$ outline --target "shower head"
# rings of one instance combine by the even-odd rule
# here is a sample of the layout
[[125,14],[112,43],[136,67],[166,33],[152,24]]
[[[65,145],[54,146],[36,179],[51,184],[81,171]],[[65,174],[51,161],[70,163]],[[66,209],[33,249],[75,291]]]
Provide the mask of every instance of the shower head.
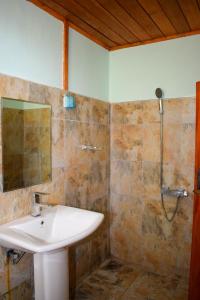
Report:
[[163,93],[161,88],[157,88],[155,91],[155,94],[156,96],[159,100],[159,111],[161,115],[164,113],[163,106]]
[[155,93],[156,97],[159,99],[161,99],[163,95],[162,89],[160,88],[156,88]]

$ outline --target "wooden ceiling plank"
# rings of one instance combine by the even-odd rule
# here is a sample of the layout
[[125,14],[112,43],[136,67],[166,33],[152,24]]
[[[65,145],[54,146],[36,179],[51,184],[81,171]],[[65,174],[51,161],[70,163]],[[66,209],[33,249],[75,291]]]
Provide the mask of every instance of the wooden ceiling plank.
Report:
[[180,6],[192,30],[196,30],[200,29],[200,10],[198,4],[196,0],[178,0]]
[[96,1],[94,0],[74,0],[77,2],[81,5],[96,17],[98,18],[114,31],[116,32],[128,42],[135,42],[139,40],[128,30],[114,17]]
[[[64,22],[68,21],[65,25],[69,23],[69,26],[103,47],[109,50],[114,50],[159,42],[171,39],[198,34],[200,34],[200,0],[116,0],[34,0],[26,0],[31,2],[55,17]],[[141,30],[143,30],[144,22],[140,26],[139,18],[144,19],[142,15],[141,9],[153,23],[157,25],[166,36],[152,38],[149,27],[147,25],[145,33],[148,37],[148,39],[141,39]],[[107,28],[113,33],[118,34],[118,38],[123,38],[125,42],[121,44],[114,42],[108,37],[104,33]],[[65,7],[62,3],[72,3],[72,2],[77,4],[79,8],[78,12],[73,10],[73,12],[69,9]],[[122,30],[134,38],[134,34],[138,34],[138,30],[140,31],[138,40],[131,42],[127,40]],[[95,17],[89,21],[82,18],[81,19],[83,11],[91,16],[95,15]],[[93,7],[89,10],[85,3],[94,3]],[[188,32],[178,32],[173,34],[169,34],[170,31],[182,31],[187,29]],[[93,24],[94,19],[97,20],[101,23],[101,26]],[[191,27],[195,28],[195,30],[188,30]],[[107,18],[113,21],[106,21]],[[99,8],[100,14],[98,14],[98,9]],[[67,31],[66,36],[65,40],[67,40]],[[102,20],[98,20],[98,16]],[[102,31],[102,23],[104,27]],[[138,9],[134,10],[133,7]],[[133,13],[135,10],[135,16]]]
[[190,28],[186,18],[185,17],[179,5],[176,0],[158,0],[162,8],[167,16],[168,17],[178,33],[181,33],[190,31]]
[[136,0],[117,0],[118,3],[135,19],[141,27],[145,28],[146,32],[153,38],[155,38],[163,36],[162,32],[161,32],[157,26],[152,20],[149,16]]
[[103,7],[117,19],[118,19],[119,22],[129,30],[140,40],[146,40],[150,38],[149,34],[127,13],[115,0],[97,0]]
[[167,36],[172,35],[177,33],[175,29],[163,11],[160,5],[157,1],[158,0],[138,0],[139,3],[150,16],[152,19],[157,25],[165,36]]
[[71,12],[73,14],[78,17],[83,21],[96,29],[112,41],[120,45],[125,43],[125,39],[124,39],[114,32],[108,27],[98,19],[92,14],[91,14],[76,2],[73,0],[66,0],[68,1],[62,0],[57,0],[56,2],[60,4],[65,8]]
[[[64,9],[53,0],[41,0],[40,2],[61,15],[63,15],[67,20],[73,24],[74,24],[74,29],[76,26],[77,30],[79,27],[81,32],[82,30],[82,34],[88,37],[89,38],[102,46],[107,49],[117,45],[117,44],[111,41],[103,35],[77,17],[72,14],[66,9]],[[71,24],[70,27],[72,27]]]
[[181,33],[173,35],[167,37],[163,37],[154,39],[151,39],[147,41],[142,41],[130,44],[131,43],[121,46],[115,46],[110,49],[110,51],[115,51],[121,49],[133,47],[137,46],[150,44],[155,43],[161,42],[173,39],[189,36],[194,35],[198,35],[200,34],[200,30],[197,30],[188,32],[184,33]]
[[111,46],[111,43],[114,44],[110,41],[105,44],[102,40],[98,37],[98,34],[96,35],[93,34],[89,31],[85,29],[83,29],[79,26],[78,26],[71,22],[69,22],[69,27],[80,33],[82,35],[86,37],[97,44],[109,51],[110,51],[112,47],[116,47],[115,46]]

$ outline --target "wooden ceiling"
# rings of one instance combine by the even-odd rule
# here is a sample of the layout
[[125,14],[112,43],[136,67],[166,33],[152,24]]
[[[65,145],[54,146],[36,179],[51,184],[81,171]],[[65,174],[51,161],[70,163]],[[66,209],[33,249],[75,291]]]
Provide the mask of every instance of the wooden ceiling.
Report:
[[29,0],[32,2],[61,19],[67,20],[70,26],[74,28],[94,41],[109,50],[114,50],[127,47],[156,42],[188,35],[200,34],[200,0]]

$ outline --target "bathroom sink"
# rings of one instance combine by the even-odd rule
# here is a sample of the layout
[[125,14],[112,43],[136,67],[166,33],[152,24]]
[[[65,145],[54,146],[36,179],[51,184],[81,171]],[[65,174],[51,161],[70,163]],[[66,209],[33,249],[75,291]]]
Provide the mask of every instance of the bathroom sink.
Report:
[[30,215],[0,226],[0,246],[6,247],[33,253],[34,263],[34,296],[35,300],[69,300],[69,288],[68,247],[73,244],[85,238],[95,231],[104,219],[104,215],[100,213],[85,210],[66,206],[57,205],[57,206],[47,208],[42,211],[42,215],[37,217],[30,216]]
[[36,253],[47,252],[72,245],[86,237],[96,230],[104,218],[103,214],[66,206],[57,205],[43,210],[42,216],[37,217],[27,216],[6,224],[0,226],[0,245],[8,248],[12,248],[25,251],[26,252]]
[[88,236],[98,228],[104,218],[104,214],[66,206],[57,205],[57,206],[47,208],[42,211],[42,215],[37,217],[30,216],[30,215],[0,226],[0,246],[6,247],[33,253],[34,261],[34,280],[35,300],[69,300],[69,288],[68,247],[73,244],[83,239]]

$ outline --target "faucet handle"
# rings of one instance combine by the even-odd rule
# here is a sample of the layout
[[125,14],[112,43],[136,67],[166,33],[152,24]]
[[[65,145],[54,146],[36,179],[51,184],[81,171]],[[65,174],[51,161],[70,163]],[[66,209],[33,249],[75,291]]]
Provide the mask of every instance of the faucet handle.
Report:
[[32,207],[32,211],[31,215],[34,217],[40,216],[41,214],[42,209],[45,207],[50,206],[50,203],[49,205],[47,200],[46,202],[41,201],[41,196],[48,196],[49,194],[50,193],[37,192],[33,192]]
[[48,196],[49,194],[50,193],[38,192],[33,192],[33,202],[39,204],[41,203],[41,196]]

